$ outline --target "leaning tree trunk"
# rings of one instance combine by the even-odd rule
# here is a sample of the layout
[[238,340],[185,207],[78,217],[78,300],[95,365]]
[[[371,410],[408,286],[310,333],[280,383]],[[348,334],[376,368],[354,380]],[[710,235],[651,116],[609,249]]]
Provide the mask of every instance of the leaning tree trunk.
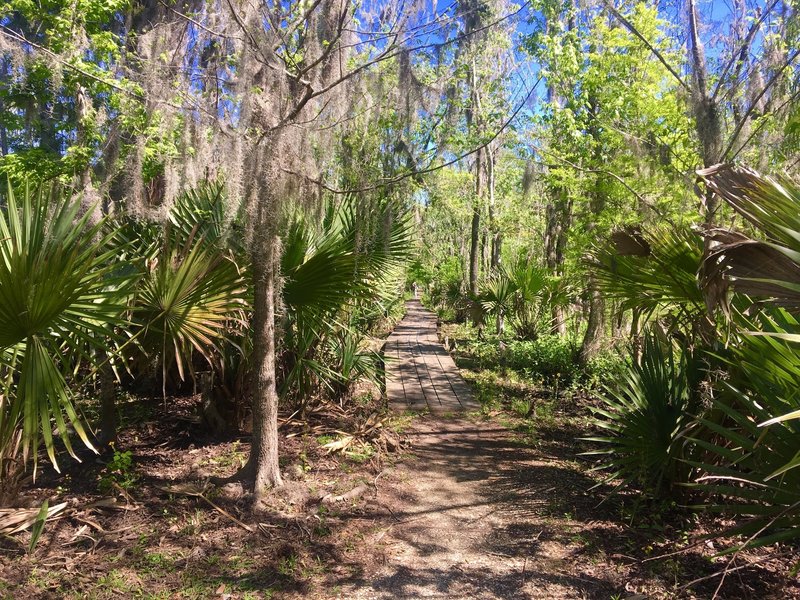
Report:
[[273,204],[268,198],[261,198],[256,207],[255,230],[251,251],[254,291],[252,323],[253,331],[252,397],[253,417],[253,431],[250,458],[246,468],[253,477],[253,488],[256,498],[262,497],[269,489],[282,485],[278,456],[278,397],[276,383],[275,300],[278,252],[278,239],[274,221],[276,217]]

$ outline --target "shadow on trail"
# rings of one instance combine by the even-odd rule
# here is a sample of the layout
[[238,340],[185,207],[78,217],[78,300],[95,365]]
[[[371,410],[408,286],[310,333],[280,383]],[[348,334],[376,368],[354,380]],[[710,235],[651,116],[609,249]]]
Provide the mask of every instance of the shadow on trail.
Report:
[[[487,569],[470,569],[446,570],[434,567],[422,569],[410,569],[401,566],[395,574],[372,581],[370,585],[380,599],[403,598],[438,597],[524,599],[542,597],[532,595],[522,590],[523,585],[537,587],[543,584],[554,583],[574,589],[579,597],[608,598],[613,588],[600,579],[585,579],[564,575],[520,571],[497,577],[495,573]],[[453,590],[457,590],[457,596],[453,596]]]
[[[510,599],[575,598],[608,599],[616,594],[631,595],[625,586],[660,580],[665,588],[713,574],[719,567],[700,554],[689,553],[664,560],[643,562],[650,555],[643,549],[659,537],[627,526],[618,496],[602,501],[609,488],[592,488],[598,482],[586,473],[589,466],[576,461],[576,443],[564,437],[555,444],[541,444],[533,448],[518,441],[509,431],[489,424],[485,428],[462,420],[433,422],[408,436],[414,444],[410,465],[412,473],[420,473],[437,505],[423,493],[403,497],[403,510],[392,509],[388,520],[380,505],[359,514],[363,518],[388,521],[395,543],[406,549],[406,560],[387,559],[378,576],[370,578],[336,578],[335,585],[353,586],[363,594],[357,598],[499,598]],[[780,586],[780,575],[761,568],[757,576],[766,590]],[[738,581],[730,579],[720,598],[745,598]],[[714,592],[718,579],[694,587],[694,593]],[[452,549],[454,537],[468,540],[468,547]],[[471,490],[464,498],[459,487]]]

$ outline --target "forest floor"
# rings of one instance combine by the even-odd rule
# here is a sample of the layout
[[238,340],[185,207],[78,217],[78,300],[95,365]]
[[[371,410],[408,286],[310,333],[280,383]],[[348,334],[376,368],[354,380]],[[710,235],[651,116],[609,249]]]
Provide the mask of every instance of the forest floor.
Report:
[[[247,438],[209,439],[191,424],[197,398],[174,400],[164,413],[159,403],[136,401],[123,406],[127,419],[120,437],[117,457],[130,450],[131,465],[112,471],[111,456],[89,456],[80,464],[63,460],[68,470],[59,477],[45,466],[35,484],[26,486],[19,505],[37,506],[45,498],[68,505],[46,528],[35,550],[28,554],[25,534],[0,541],[0,598],[302,598],[319,599],[460,598],[555,599],[712,598],[728,559],[714,556],[721,542],[702,542],[687,551],[670,555],[720,523],[701,519],[673,505],[654,504],[629,493],[606,497],[607,487],[593,488],[600,479],[584,456],[588,396],[555,394],[491,371],[464,370],[480,398],[497,399],[482,411],[464,415],[378,415],[375,404],[363,398],[346,411],[330,406],[303,422],[288,420],[282,424],[282,457],[287,483],[256,512],[250,497],[238,484],[217,487],[207,484],[210,477],[232,475],[243,463],[249,450]],[[737,599],[800,598],[800,581],[787,575],[793,559],[784,549],[739,554],[717,598]],[[341,451],[330,452],[349,440],[340,431],[363,432]],[[522,398],[532,410],[519,410]]]

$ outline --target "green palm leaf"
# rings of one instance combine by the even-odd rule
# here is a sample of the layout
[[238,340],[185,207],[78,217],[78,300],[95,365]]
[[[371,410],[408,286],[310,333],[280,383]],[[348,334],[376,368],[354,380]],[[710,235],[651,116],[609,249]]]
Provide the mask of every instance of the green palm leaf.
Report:
[[672,491],[675,484],[684,482],[687,474],[682,466],[685,447],[684,433],[691,423],[696,404],[694,367],[692,363],[696,360],[687,350],[675,347],[666,337],[652,330],[645,334],[640,363],[630,365],[620,381],[612,386],[607,386],[600,397],[603,406],[593,409],[593,424],[603,433],[585,439],[600,444],[600,448],[586,454],[607,456],[598,468],[610,471],[607,482],[618,479],[625,485],[642,485],[645,489],[661,494]]
[[53,423],[68,452],[75,457],[68,433],[69,425],[88,448],[92,446],[74,404],[64,373],[79,360],[93,357],[92,349],[106,350],[114,325],[122,322],[121,316],[125,309],[125,294],[120,292],[127,280],[119,275],[114,265],[108,237],[103,235],[104,222],[90,224],[89,215],[79,216],[80,203],[63,194],[49,201],[50,194],[43,190],[34,193],[27,187],[19,195],[9,186],[6,196],[6,209],[0,212],[0,357],[12,376],[3,381],[1,394],[8,398],[0,412],[0,444],[9,443],[18,427],[22,429],[21,444],[24,462],[33,457],[35,466],[38,447],[43,443],[53,465],[57,468]]
[[141,342],[143,348],[160,353],[164,371],[172,364],[176,366],[181,379],[185,378],[193,352],[199,353],[210,365],[214,365],[224,342],[231,342],[231,332],[237,327],[246,327],[245,318],[249,305],[245,275],[230,253],[211,247],[206,247],[196,239],[192,246],[176,249],[167,241],[159,257],[150,263],[150,268],[140,285],[134,304],[132,315],[135,331],[142,331]]
[[645,318],[669,317],[677,325],[690,325],[705,317],[706,310],[705,298],[696,278],[703,254],[703,239],[687,228],[683,229],[660,227],[645,232],[633,231],[617,231],[612,238],[613,244],[595,250],[591,262],[598,280],[605,294],[620,301],[623,307],[641,310]]
[[367,365],[369,359],[353,349],[352,344],[340,342],[339,335],[349,328],[347,313],[359,305],[379,303],[388,300],[396,294],[402,281],[401,267],[407,259],[411,246],[407,210],[397,202],[389,200],[366,206],[355,198],[345,198],[338,204],[330,203],[326,206],[321,225],[317,225],[310,215],[299,213],[292,216],[286,229],[281,268],[284,278],[283,295],[286,322],[283,352],[283,384],[281,389],[284,396],[291,393],[305,403],[319,384],[334,391],[345,377],[356,377],[371,372]]

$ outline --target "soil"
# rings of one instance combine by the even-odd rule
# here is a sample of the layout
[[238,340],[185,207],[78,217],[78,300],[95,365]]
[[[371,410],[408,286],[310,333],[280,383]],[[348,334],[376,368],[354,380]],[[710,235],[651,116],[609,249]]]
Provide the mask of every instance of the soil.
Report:
[[[271,498],[265,511],[253,512],[251,499],[240,486],[209,487],[208,476],[233,474],[248,454],[247,439],[204,441],[178,418],[172,405],[170,420],[157,410],[146,420],[125,430],[117,447],[132,450],[136,480],[125,493],[100,494],[97,490],[108,456],[74,465],[64,477],[44,476],[22,496],[31,505],[46,497],[70,503],[62,517],[49,522],[33,554],[27,554],[25,535],[4,541],[0,558],[0,595],[5,598],[481,598],[708,598],[715,592],[718,576],[681,591],[686,582],[717,573],[725,564],[707,544],[673,557],[647,560],[680,547],[687,525],[696,535],[702,527],[665,514],[631,524],[623,506],[632,498],[619,497],[598,505],[600,496],[585,464],[575,459],[578,433],[558,422],[552,429],[539,431],[537,443],[513,430],[514,422],[506,413],[453,418],[426,415],[382,420],[383,428],[401,432],[400,452],[367,453],[352,444],[349,455],[331,454],[321,446],[331,438],[318,432],[359,424],[343,422],[345,412],[333,411],[308,423],[286,422],[282,447],[288,484]],[[764,553],[741,556],[735,566],[761,561],[728,575],[718,598],[800,598],[800,582],[787,576],[788,559],[769,559]]]
[[[505,598],[534,599],[711,597],[719,582],[718,576],[684,591],[677,589],[688,581],[717,573],[726,561],[711,558],[714,552],[709,545],[668,559],[645,561],[676,546],[664,541],[675,529],[663,524],[659,535],[634,529],[615,516],[621,507],[612,500],[598,506],[601,495],[589,489],[597,482],[586,474],[586,465],[575,461],[569,430],[542,442],[535,449],[493,419],[453,419],[421,418],[409,433],[415,451],[378,484],[376,517],[387,523],[380,507],[391,513],[389,523],[378,528],[372,537],[378,559],[367,577],[344,587],[342,598]],[[800,598],[800,583],[785,578],[787,563],[775,559],[727,576],[718,598]],[[736,565],[758,559],[751,554]],[[663,539],[656,550],[654,538]]]

